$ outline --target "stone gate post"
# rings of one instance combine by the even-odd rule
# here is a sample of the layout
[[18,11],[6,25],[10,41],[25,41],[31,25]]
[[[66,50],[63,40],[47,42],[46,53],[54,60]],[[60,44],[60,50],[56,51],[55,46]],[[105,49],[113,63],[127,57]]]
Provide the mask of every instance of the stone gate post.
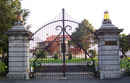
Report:
[[22,20],[22,15],[20,12],[17,17],[17,21],[15,22],[15,26],[13,26],[10,30],[6,31],[5,30],[5,35],[6,33],[9,37],[8,41],[9,41],[9,64],[8,62],[9,71],[7,75],[7,78],[10,79],[29,79],[29,74],[30,70],[29,65],[30,67],[29,58],[29,41],[28,39],[31,34],[32,36],[32,33],[24,27],[24,22]]
[[121,78],[122,76],[122,72],[120,71],[120,67],[119,52],[119,38],[118,34],[124,30],[122,29],[118,29],[118,27],[115,27],[112,23],[108,16],[108,12],[106,11],[104,14],[104,19],[102,23],[102,26],[94,33],[97,34],[99,37],[99,46],[98,50],[99,54],[98,58],[99,60],[99,65],[100,79],[109,78]]

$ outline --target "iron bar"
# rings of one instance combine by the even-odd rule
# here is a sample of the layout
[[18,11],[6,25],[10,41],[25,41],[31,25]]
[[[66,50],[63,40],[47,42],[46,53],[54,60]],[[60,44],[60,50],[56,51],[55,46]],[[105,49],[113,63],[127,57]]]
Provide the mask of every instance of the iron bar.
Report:
[[63,77],[65,77],[65,32],[64,34],[65,30],[65,26],[64,17],[64,9],[62,9],[63,17],[63,49],[62,47],[63,51]]
[[[37,60],[42,54],[45,50],[49,48],[53,43],[54,42],[55,42],[58,37],[59,37],[62,32],[63,31],[61,31],[58,36],[53,40],[55,41],[53,41],[42,51],[40,55],[38,55],[38,56],[33,63],[33,66],[36,67],[40,67],[41,65],[41,63],[37,63],[39,64],[39,66],[35,66],[37,65],[35,64]],[[62,28],[61,26],[57,26],[56,29],[59,27]]]
[[[95,35],[96,38],[94,39],[99,39],[97,35],[92,31],[88,28],[86,27],[82,24],[75,21],[69,20],[65,20],[64,18],[64,23],[65,21],[70,22],[77,24],[80,24],[81,25],[91,32],[91,33]],[[39,31],[45,27],[51,24],[58,22],[63,21],[63,20],[58,20],[51,22],[45,25],[36,31],[29,39],[30,41],[32,37]]]
[[93,62],[93,64],[92,65],[88,65],[91,63],[89,62],[87,62],[87,65],[90,66],[90,67],[95,66],[95,61],[94,60],[87,52],[80,44],[76,43],[76,41],[74,41],[74,39],[68,34],[69,33],[65,31],[66,33],[76,45],[80,48],[82,48],[85,53],[86,54],[90,57]]

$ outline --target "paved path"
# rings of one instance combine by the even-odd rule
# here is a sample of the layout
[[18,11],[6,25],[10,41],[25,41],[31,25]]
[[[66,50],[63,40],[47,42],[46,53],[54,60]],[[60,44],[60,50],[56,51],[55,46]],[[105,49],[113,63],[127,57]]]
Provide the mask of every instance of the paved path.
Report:
[[102,80],[98,78],[93,78],[95,77],[91,78],[74,78],[62,79],[50,78],[52,79],[38,78],[34,78],[27,80],[10,80],[5,78],[1,78],[0,76],[0,83],[130,83],[130,76],[125,76],[125,77],[118,79],[106,79]]

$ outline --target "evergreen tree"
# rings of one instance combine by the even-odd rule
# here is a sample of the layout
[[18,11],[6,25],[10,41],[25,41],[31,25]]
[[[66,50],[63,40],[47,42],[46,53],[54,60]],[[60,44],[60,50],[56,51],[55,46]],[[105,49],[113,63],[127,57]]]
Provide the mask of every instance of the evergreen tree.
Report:
[[54,59],[58,59],[58,55],[56,53],[54,56]]
[[72,58],[72,54],[70,53],[68,57],[68,60],[71,60]]
[[[89,49],[91,43],[92,43],[92,41],[94,41],[94,38],[95,36],[87,29],[85,27],[89,28],[93,33],[95,30],[94,27],[92,26],[92,24],[90,24],[88,20],[84,19],[81,23],[81,24],[78,25],[78,28],[76,28],[76,31],[74,33],[72,33],[71,37],[79,44],[83,47],[83,49],[85,49],[88,52],[88,49]],[[73,45],[73,46],[78,47],[73,42],[70,42],[71,45]],[[85,54],[85,59],[87,59],[87,55]],[[82,25],[84,25],[83,27]],[[81,24],[83,24],[81,25]],[[86,26],[84,27],[84,26]],[[96,43],[96,42],[95,43]]]

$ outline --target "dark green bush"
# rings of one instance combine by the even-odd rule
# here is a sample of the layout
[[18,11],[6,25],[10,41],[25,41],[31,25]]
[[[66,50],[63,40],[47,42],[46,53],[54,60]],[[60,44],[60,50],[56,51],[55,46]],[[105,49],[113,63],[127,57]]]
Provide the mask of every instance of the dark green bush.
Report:
[[92,49],[90,50],[89,51],[89,52],[94,59],[97,55],[96,51]]
[[54,59],[58,59],[58,55],[56,53],[54,56]]
[[3,57],[1,58],[0,56],[0,60],[2,61],[0,64],[0,73],[7,74],[8,72],[8,57]]
[[70,53],[68,57],[68,60],[71,60],[72,58],[72,54]]
[[38,57],[40,55],[39,59],[40,57],[42,61],[43,58],[47,58],[46,52],[44,51],[45,52],[41,52],[44,50],[38,50],[37,54],[36,52],[36,57]]

